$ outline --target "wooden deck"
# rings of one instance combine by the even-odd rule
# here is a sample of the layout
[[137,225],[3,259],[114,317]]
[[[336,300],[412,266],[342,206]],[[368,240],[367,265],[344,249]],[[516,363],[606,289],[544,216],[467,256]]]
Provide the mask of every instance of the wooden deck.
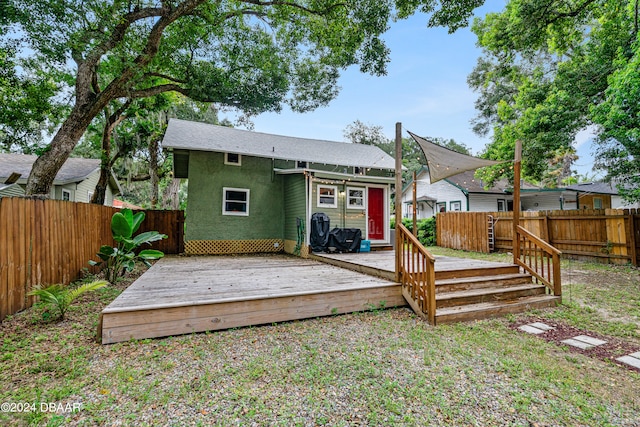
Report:
[[[344,253],[340,254],[314,253],[312,259],[320,260],[327,263],[367,274],[385,278],[389,280],[395,280],[395,251],[376,251],[365,253]],[[513,265],[497,262],[441,256],[435,256],[436,260],[435,266],[436,274],[436,279],[450,279],[464,277],[484,272],[491,273],[501,270],[518,270]]]
[[383,305],[389,307],[406,305],[399,285],[390,281],[310,260],[282,255],[263,255],[257,256],[167,257],[160,260],[102,311],[98,333],[104,344],[136,339],[150,338],[293,320],[359,311]]
[[[101,312],[98,334],[104,344],[137,339],[151,338],[264,324],[360,311],[378,307],[397,307],[407,305],[400,285],[394,282],[394,250],[354,254],[314,254],[310,260],[284,255],[166,257],[160,260]],[[518,266],[501,263],[437,256],[435,265],[438,323],[462,321],[556,305],[560,298],[544,295],[544,286],[531,287],[531,276],[520,273]]]

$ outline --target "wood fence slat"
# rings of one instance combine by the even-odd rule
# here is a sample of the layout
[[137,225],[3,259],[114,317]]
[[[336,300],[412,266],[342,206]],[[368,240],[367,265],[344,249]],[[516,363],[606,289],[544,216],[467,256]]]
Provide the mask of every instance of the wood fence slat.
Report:
[[[26,207],[26,232],[28,249],[27,268],[27,281],[26,286],[29,291],[31,291],[35,282],[34,281],[34,258],[35,226],[34,221],[36,205],[35,203],[25,203]],[[32,305],[35,299],[33,296],[29,296],[26,305],[28,307]]]
[[[26,296],[33,286],[39,284],[68,283],[77,279],[90,259],[95,259],[101,245],[115,245],[110,230],[111,216],[120,209],[110,207],[62,201],[21,198],[0,198],[0,322],[7,316],[30,306],[35,298]],[[157,230],[170,238],[155,243],[166,254],[182,253],[184,248],[184,213],[180,211],[147,211],[147,218],[139,231]]]
[[9,233],[8,248],[9,252],[8,261],[9,270],[8,283],[8,290],[9,310],[13,313],[19,311],[21,307],[19,296],[21,286],[18,281],[19,258],[18,225],[16,221],[16,210],[18,207],[18,199],[11,199],[9,203],[10,207],[6,213],[8,216],[8,224]]
[[6,210],[8,209],[9,199],[4,198],[0,198],[0,277],[0,320],[9,315],[8,295],[8,272],[9,270],[7,261],[8,259],[8,243],[9,237],[7,232],[8,228],[6,224],[7,217]]
[[[16,306],[20,310],[26,307],[27,294],[29,290],[27,288],[28,284],[26,275],[27,271],[27,244],[28,236],[25,229],[26,203],[17,203],[16,208],[16,214],[13,219],[16,223],[16,233],[15,238],[17,242],[17,247],[18,253],[16,258],[18,262],[17,269],[17,283],[22,284],[16,293]],[[16,201],[23,202],[23,200],[16,199]]]
[[[609,209],[603,210],[584,209],[582,210],[542,211],[522,212],[520,226],[561,250],[564,256],[570,255],[601,262],[605,260],[616,263],[632,262],[637,264],[640,256],[640,211],[634,208],[632,219],[630,210]],[[513,242],[512,212],[448,212],[436,214],[437,244],[443,247],[481,252],[488,251],[485,247],[486,236],[487,214],[497,219],[494,228],[494,234],[496,250],[511,251]]]

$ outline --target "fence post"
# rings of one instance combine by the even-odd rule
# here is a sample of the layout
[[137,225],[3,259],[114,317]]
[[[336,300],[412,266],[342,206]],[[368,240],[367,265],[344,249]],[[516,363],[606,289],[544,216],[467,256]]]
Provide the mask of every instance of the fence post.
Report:
[[[620,214],[623,213],[616,209],[606,209],[604,214],[611,217],[606,219],[607,242],[611,247],[610,251],[612,255],[619,255],[623,257],[628,257],[624,216]],[[610,259],[610,262],[619,263],[621,258],[615,257],[617,258]]]
[[176,232],[178,241],[178,253],[180,254],[184,253],[184,232],[185,216],[183,210],[179,210],[177,213],[177,228]]
[[395,256],[395,281],[400,282],[400,270],[401,264],[400,260],[401,246],[402,243],[400,237],[399,226],[402,222],[402,153],[402,124],[397,121],[395,129],[395,201]]
[[516,140],[515,145],[514,168],[514,178],[513,201],[513,251],[512,249],[514,264],[520,257],[520,246],[518,232],[518,228],[520,220],[520,200],[521,168],[522,143],[520,140]]
[[638,266],[636,247],[636,226],[634,214],[634,210],[626,210],[628,217],[628,225],[629,223],[627,240],[629,243],[629,254],[631,258],[631,262],[633,266]]

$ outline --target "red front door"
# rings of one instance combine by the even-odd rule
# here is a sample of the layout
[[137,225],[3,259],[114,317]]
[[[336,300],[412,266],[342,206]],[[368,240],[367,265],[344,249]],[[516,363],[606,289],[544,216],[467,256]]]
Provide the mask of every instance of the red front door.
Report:
[[384,235],[385,225],[384,220],[385,216],[384,214],[385,210],[384,195],[384,189],[380,188],[368,188],[368,203],[367,208],[368,230],[368,240],[384,240]]

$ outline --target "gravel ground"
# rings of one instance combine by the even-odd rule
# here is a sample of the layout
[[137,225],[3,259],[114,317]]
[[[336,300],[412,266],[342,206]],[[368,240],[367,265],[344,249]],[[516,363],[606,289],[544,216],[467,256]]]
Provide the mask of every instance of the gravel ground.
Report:
[[[0,324],[0,402],[50,403],[81,406],[79,411],[0,412],[0,425],[141,426],[389,426],[640,426],[640,374],[611,362],[609,354],[587,354],[556,344],[565,335],[584,333],[613,340],[612,352],[637,348],[640,338],[637,331],[638,317],[627,313],[631,323],[616,322],[594,310],[574,304],[529,315],[434,327],[423,322],[407,309],[390,309],[239,329],[102,346],[94,342],[98,312],[135,278],[82,298],[63,322],[44,321],[47,311],[41,307],[18,314]],[[607,273],[606,288],[612,296],[618,280],[624,291],[628,283],[638,283],[638,270],[617,270]],[[558,327],[546,340],[516,331],[517,326],[538,320]],[[613,296],[598,305],[599,311],[616,302]],[[602,280],[603,274],[587,274],[573,283],[585,282],[590,275]],[[579,294],[577,285],[573,295],[586,302],[592,297]],[[620,304],[638,304],[626,295]]]

